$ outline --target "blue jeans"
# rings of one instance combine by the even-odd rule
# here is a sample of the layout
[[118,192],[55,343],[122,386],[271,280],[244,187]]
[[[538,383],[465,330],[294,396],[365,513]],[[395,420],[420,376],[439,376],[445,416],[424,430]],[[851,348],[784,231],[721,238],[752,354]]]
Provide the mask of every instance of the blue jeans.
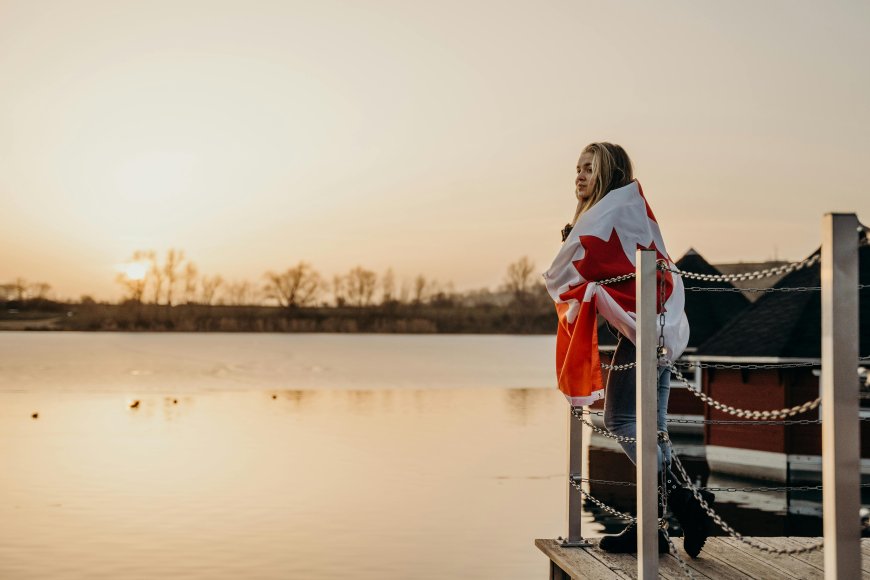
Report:
[[[608,377],[605,390],[604,413],[604,423],[606,428],[614,434],[625,437],[636,437],[636,369],[610,371]],[[657,389],[658,393],[657,418],[657,431],[668,431],[666,422],[671,372],[667,367],[659,367],[658,372]],[[620,336],[617,345],[612,364],[623,364],[634,362],[636,358],[635,345],[627,338]],[[660,466],[670,464],[670,447],[660,441],[658,445],[658,460]],[[630,461],[636,464],[636,444],[632,442],[619,442]]]

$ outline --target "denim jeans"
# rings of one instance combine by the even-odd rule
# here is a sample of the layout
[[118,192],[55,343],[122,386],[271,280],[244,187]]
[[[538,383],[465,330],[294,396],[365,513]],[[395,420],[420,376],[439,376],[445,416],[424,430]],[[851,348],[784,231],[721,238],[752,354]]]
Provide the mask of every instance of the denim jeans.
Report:
[[[632,369],[610,371],[608,377],[605,390],[604,413],[604,423],[606,428],[614,434],[625,437],[636,437],[636,370]],[[658,372],[657,389],[658,393],[657,418],[657,431],[667,431],[666,420],[670,386],[670,370],[666,367],[659,367]],[[617,345],[612,364],[623,364],[634,362],[636,358],[635,345],[627,338],[620,336]],[[671,459],[669,446],[659,441],[658,456],[659,465],[669,465]],[[620,441],[620,445],[631,461],[636,464],[636,443]]]

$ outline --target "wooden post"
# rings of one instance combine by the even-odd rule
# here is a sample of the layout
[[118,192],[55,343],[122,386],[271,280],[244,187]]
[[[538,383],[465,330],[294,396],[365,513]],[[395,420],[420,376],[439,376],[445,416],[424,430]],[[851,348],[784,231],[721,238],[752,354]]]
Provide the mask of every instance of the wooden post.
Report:
[[582,477],[582,443],[583,425],[573,415],[569,406],[568,417],[568,474],[567,497],[567,512],[568,538],[562,543],[562,547],[588,547],[592,545],[583,538],[581,533],[582,505],[582,497],[578,490],[573,487],[572,480],[576,477]]
[[860,519],[860,433],[857,368],[858,354],[858,221],[855,214],[827,214],[823,218],[821,263],[822,353],[821,395],[822,399],[823,513],[824,547],[824,574],[826,580],[861,578]]
[[636,250],[636,319],[637,323],[636,348],[637,358],[636,371],[637,465],[637,485],[638,579],[649,580],[658,578],[658,490],[657,486],[658,464],[657,421],[657,365],[656,298],[657,294],[656,273],[656,252],[652,250]]

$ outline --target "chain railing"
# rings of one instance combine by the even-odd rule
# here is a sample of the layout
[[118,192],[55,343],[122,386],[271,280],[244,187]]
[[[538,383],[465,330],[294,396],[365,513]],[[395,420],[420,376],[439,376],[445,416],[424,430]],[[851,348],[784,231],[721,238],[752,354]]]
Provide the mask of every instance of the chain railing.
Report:
[[788,368],[797,368],[820,367],[821,362],[804,362],[782,363],[749,363],[743,364],[727,363],[706,363],[698,361],[688,361],[680,360],[675,363],[676,366],[689,369],[702,368],[741,370],[785,369]]
[[[687,472],[676,454],[672,452],[672,464],[680,475],[684,478],[685,484],[701,507],[716,524],[733,538],[756,549],[773,554],[784,555],[791,555],[820,550],[823,546],[823,541],[798,548],[773,548],[756,542],[750,538],[745,537],[724,521],[709,505],[700,493],[701,489],[693,484]],[[669,435],[665,432],[660,432],[659,437],[673,450]]]
[[636,274],[633,272],[598,281],[592,281],[599,285],[608,285],[617,283],[632,279],[636,277]]
[[660,261],[660,269],[682,276],[684,278],[713,282],[725,282],[742,281],[758,279],[786,274],[798,270],[815,265],[820,259],[820,252],[818,251],[807,258],[803,260],[771,268],[755,271],[732,274],[717,274],[719,275],[697,273],[688,271],[684,271],[674,268],[673,269],[666,266],[662,267]]
[[595,432],[608,438],[616,440],[618,442],[628,442],[637,443],[637,437],[628,437],[617,435],[604,428],[599,428],[590,421],[587,420],[583,415],[583,409],[580,407],[572,407],[571,414],[585,425],[590,428]]
[[732,292],[743,293],[741,292],[756,293],[795,292],[806,292],[821,291],[821,287],[772,287],[764,288],[752,287],[748,288],[728,287],[707,287],[685,286],[686,291],[719,293]]
[[820,405],[821,401],[820,397],[792,407],[779,409],[771,411],[746,410],[724,404],[718,401],[698,390],[685,379],[680,371],[673,365],[669,365],[669,367],[676,378],[685,385],[688,390],[694,395],[710,406],[725,413],[739,417],[743,417],[763,419],[768,419],[780,417],[788,417],[807,412],[816,408]]
[[[740,493],[775,493],[798,492],[823,491],[823,485],[805,485],[801,486],[766,486],[744,487],[736,487],[698,486],[701,490],[713,492]],[[599,479],[574,476],[573,479],[578,482],[602,485],[632,487],[636,487],[636,482],[609,480]],[[864,483],[859,486],[861,488],[870,488],[870,483]]]
[[636,367],[636,362],[632,362],[619,365],[614,365],[603,363],[600,364],[601,368],[607,370],[617,371],[621,371],[631,369]]
[[[722,425],[737,426],[737,425],[770,426],[811,425],[817,425],[822,423],[822,419],[783,419],[767,420],[763,419],[751,420],[731,420],[709,419],[694,419],[676,418],[672,417],[666,419],[667,423],[672,424]],[[583,415],[604,416],[604,412],[598,411],[582,410]],[[870,420],[870,417],[861,417],[862,421]]]
[[[725,292],[771,293],[780,292],[808,292],[821,291],[821,286],[799,287],[774,287],[762,288],[752,287],[748,288],[728,287],[709,287],[686,286],[685,289],[687,291],[720,293]],[[870,287],[870,285],[859,284],[857,289],[862,290]]]

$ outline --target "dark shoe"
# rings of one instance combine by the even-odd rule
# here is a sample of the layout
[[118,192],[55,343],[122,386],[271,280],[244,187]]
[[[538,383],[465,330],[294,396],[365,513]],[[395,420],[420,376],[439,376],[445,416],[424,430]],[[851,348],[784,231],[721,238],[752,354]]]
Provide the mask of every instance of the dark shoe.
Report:
[[[690,489],[682,487],[670,487],[668,495],[668,505],[683,530],[683,543],[685,552],[694,559],[698,556],[709,535],[712,520],[694,496]],[[699,493],[708,506],[712,507],[715,497],[713,493],[703,490]]]
[[[611,553],[637,553],[637,532],[635,522],[631,522],[623,531],[618,534],[609,536],[605,536],[600,540],[599,547],[604,551]],[[668,543],[662,530],[658,530],[658,551],[660,554],[667,553],[669,549]]]

